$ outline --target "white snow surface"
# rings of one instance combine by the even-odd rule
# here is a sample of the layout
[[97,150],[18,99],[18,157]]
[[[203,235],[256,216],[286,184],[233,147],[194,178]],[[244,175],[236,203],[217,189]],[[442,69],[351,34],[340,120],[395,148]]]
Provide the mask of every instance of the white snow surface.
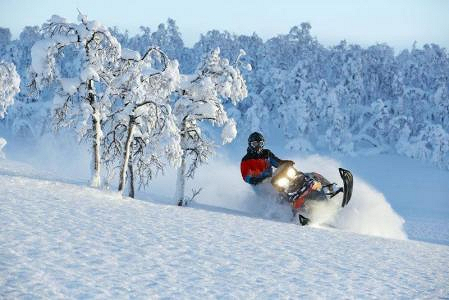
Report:
[[0,159],[0,298],[8,299],[41,298],[109,299],[188,298],[198,299],[211,298],[229,299],[310,298],[449,298],[448,246],[407,240],[387,239],[327,228],[301,227],[293,224],[239,215],[228,211],[215,212],[197,208],[180,207],[124,198],[118,194],[53,180],[49,176],[24,165]]

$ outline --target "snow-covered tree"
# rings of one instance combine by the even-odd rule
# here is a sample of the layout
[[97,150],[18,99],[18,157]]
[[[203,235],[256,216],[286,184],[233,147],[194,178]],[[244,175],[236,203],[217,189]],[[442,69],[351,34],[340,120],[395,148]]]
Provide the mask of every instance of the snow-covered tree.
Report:
[[362,115],[360,118],[364,120],[363,125],[360,129],[357,135],[353,136],[354,143],[357,143],[359,147],[365,151],[365,152],[374,150],[375,153],[381,153],[386,151],[390,145],[389,141],[388,141],[391,128],[390,122],[393,118],[393,117],[389,103],[382,100],[383,99],[378,99],[377,101],[372,103],[370,108],[365,109],[364,112],[360,111]]
[[412,135],[417,135],[426,125],[430,119],[431,114],[432,110],[431,111],[432,104],[429,100],[429,95],[423,90],[419,88],[406,88],[403,97],[402,101],[404,101],[403,107],[402,114],[409,116],[413,119]]
[[257,131],[264,131],[266,122],[270,118],[270,114],[268,109],[264,102],[263,98],[257,94],[252,94],[250,93],[245,101],[245,102],[249,102],[248,107],[244,113],[244,116],[240,120],[246,125],[244,129],[245,133]]
[[178,27],[176,24],[175,20],[169,18],[165,24],[163,23],[159,24],[156,31],[152,31],[149,27],[143,26],[139,27],[141,32],[134,36],[129,36],[129,32],[122,33],[116,28],[111,29],[112,34],[117,38],[123,47],[137,51],[143,56],[149,47],[157,47],[166,53],[168,57],[175,58],[179,61],[182,61],[181,69],[189,69],[191,64],[189,54],[185,47]]
[[[301,144],[306,148],[320,150],[365,152],[369,150],[393,151],[405,155],[412,156],[410,149],[418,149],[418,140],[423,141],[437,135],[424,133],[426,128],[440,125],[445,132],[449,132],[448,104],[449,76],[449,56],[446,49],[434,44],[426,44],[419,48],[415,43],[411,50],[405,50],[396,55],[391,47],[385,44],[378,44],[364,48],[343,41],[332,47],[323,47],[313,35],[311,25],[307,23],[292,27],[288,32],[264,41],[254,34],[248,36],[232,34],[226,31],[211,30],[201,36],[200,40],[191,48],[185,47],[181,36],[174,20],[169,20],[153,30],[143,26],[139,34],[132,36],[128,32],[122,33],[115,29],[111,30],[123,46],[138,51],[143,56],[149,46],[157,46],[169,56],[178,60],[181,73],[193,74],[203,55],[220,46],[220,56],[234,62],[241,47],[248,53],[241,61],[250,63],[254,69],[250,72],[242,71],[249,92],[248,101],[242,101],[235,107],[225,103],[228,116],[234,118],[243,134],[255,129],[289,138],[301,134],[301,138],[287,146],[295,146],[308,139],[311,147]],[[17,40],[12,39],[8,28],[0,29],[0,59],[14,63],[21,78],[21,92],[15,97],[15,105],[9,109],[6,117],[0,121],[2,129],[12,130],[14,134],[38,137],[48,131],[51,118],[53,93],[60,90],[60,80],[53,80],[41,88],[39,94],[30,92],[29,87],[31,79],[28,73],[31,63],[30,47],[43,34],[49,39],[49,31],[38,27],[26,27]],[[72,44],[60,50],[53,56],[61,78],[74,78],[81,69],[79,49]],[[107,100],[102,95],[106,90],[107,82],[104,76],[95,85],[96,99],[102,103],[103,116],[109,115]],[[76,122],[71,113],[64,121],[78,124],[79,131],[93,137],[89,122]],[[292,124],[294,114],[302,117],[302,128],[288,128],[287,124]],[[302,74],[301,85],[297,83],[299,64]],[[81,102],[82,96],[75,95],[71,98],[76,102]],[[431,155],[413,155],[430,161]],[[56,30],[53,35],[61,35]],[[203,126],[203,131],[209,128]]]
[[419,132],[417,136],[411,137],[407,146],[401,149],[403,153],[411,157],[431,161],[443,167],[448,168],[449,166],[449,134],[439,125],[434,125],[428,124]]
[[47,89],[38,94],[33,92],[30,86],[31,49],[35,42],[42,39],[39,26],[26,26],[20,34],[19,39],[11,41],[7,48],[8,50],[5,54],[5,59],[14,63],[21,79],[20,91],[15,98],[15,105],[8,111],[8,115],[5,118],[5,125],[13,134],[30,139],[37,139],[50,129],[51,99],[46,96],[52,93],[51,89]]
[[[15,95],[20,91],[20,78],[16,71],[15,65],[13,64],[2,61],[0,61],[0,119],[4,118],[7,108],[13,104]],[[0,157],[4,157],[2,150],[6,143],[6,141],[0,136]]]
[[14,98],[16,94],[20,91],[20,78],[17,72],[14,64],[5,62],[0,60],[0,118],[4,118],[7,108],[14,103]]
[[247,82],[249,94],[246,101],[242,101],[237,106],[241,112],[241,117],[235,120],[239,123],[240,133],[249,134],[254,131],[266,131],[267,127],[274,127],[279,128],[282,120],[278,112],[281,101],[282,84],[285,79],[285,71],[277,69],[267,69],[263,68],[254,70],[254,72],[250,72],[247,76],[254,76],[254,73],[259,73],[259,77],[256,79],[257,85],[252,84],[250,87]]
[[399,67],[395,60],[394,53],[394,49],[385,44],[377,44],[366,49],[361,52],[362,66],[362,75],[364,94],[362,101],[363,106],[368,106],[373,102],[377,101],[377,99],[382,99],[386,101],[389,101],[398,96],[398,71]]
[[169,97],[179,84],[179,73],[177,61],[172,61],[160,50],[156,48],[150,48],[141,58],[138,52],[122,49],[122,57],[118,65],[115,77],[108,92],[111,98],[115,99],[112,112],[107,122],[105,138],[104,156],[108,164],[113,165],[118,161],[120,171],[118,189],[122,194],[126,186],[127,172],[130,179],[130,196],[134,197],[134,169],[140,178],[140,182],[144,183],[152,177],[153,168],[163,169],[163,158],[175,164],[181,155],[179,140],[179,133],[169,103]]
[[4,57],[6,53],[8,47],[11,41],[11,33],[9,29],[10,28],[4,28],[0,27],[0,58]]
[[[41,27],[45,38],[35,43],[31,50],[32,58],[32,69],[34,73],[33,83],[39,91],[51,84],[56,84],[58,89],[54,98],[53,112],[57,127],[70,126],[76,126],[80,135],[84,137],[90,136],[92,141],[92,177],[91,184],[96,187],[100,186],[100,172],[101,168],[100,149],[102,134],[101,124],[109,109],[110,103],[108,97],[103,97],[113,77],[111,72],[116,61],[121,55],[121,46],[105,26],[96,21],[88,21],[87,17],[80,13],[78,17],[80,24],[70,23],[58,16],[54,16]],[[61,65],[63,55],[72,55],[71,68],[65,72]]]
[[432,116],[434,120],[437,124],[441,124],[444,129],[449,132],[449,85],[441,85],[432,96],[433,112],[433,116]]
[[344,106],[344,111],[348,114],[349,120],[349,126],[353,126],[357,122],[359,114],[358,111],[360,108],[364,98],[364,91],[362,75],[362,63],[359,49],[351,49],[347,54],[344,64],[342,66],[342,73],[340,76],[341,80],[336,88],[336,92],[339,98],[341,105]]
[[[222,127],[221,139],[223,143],[229,143],[234,139],[237,133],[235,121],[228,116],[223,104],[223,100],[229,99],[234,105],[247,96],[247,90],[245,82],[238,67],[234,64],[230,64],[228,60],[220,57],[220,49],[216,48],[207,55],[200,64],[195,74],[183,77],[179,93],[181,97],[176,101],[174,110],[177,117],[181,138],[181,145],[183,152],[181,160],[181,165],[178,170],[175,197],[178,205],[183,205],[185,200],[184,194],[186,177],[193,177],[195,171],[201,164],[205,162],[213,151],[213,142],[206,137],[200,127],[202,121],[210,121],[213,125]],[[188,159],[190,159],[190,166],[186,167]],[[245,55],[242,49],[239,55]],[[236,64],[240,63],[237,57]]]
[[210,30],[205,34],[201,34],[200,39],[193,47],[195,54],[200,61],[202,59],[205,53],[209,53],[215,49],[220,47],[220,55],[227,58],[229,60],[235,60],[238,55],[239,48],[236,49],[237,46],[235,40],[236,36],[232,34],[227,31],[221,32],[217,30]]
[[313,80],[309,80],[311,69],[308,61],[299,61],[297,65],[287,77],[281,85],[282,91],[280,96],[281,102],[277,109],[282,119],[280,123],[285,135],[289,141],[286,146],[286,148],[305,151],[312,151],[314,148],[313,144],[318,144],[314,141],[318,141],[323,129],[321,124],[325,124],[324,120],[322,120],[328,91],[326,82],[323,80],[316,82]]
[[328,146],[331,151],[338,152],[351,153],[353,150],[353,145],[351,132],[349,130],[349,119],[348,115],[342,112],[340,102],[339,104],[338,98],[334,90],[331,90],[329,94],[328,101],[328,105],[325,111],[325,115],[326,119],[330,124],[326,131],[324,137]]

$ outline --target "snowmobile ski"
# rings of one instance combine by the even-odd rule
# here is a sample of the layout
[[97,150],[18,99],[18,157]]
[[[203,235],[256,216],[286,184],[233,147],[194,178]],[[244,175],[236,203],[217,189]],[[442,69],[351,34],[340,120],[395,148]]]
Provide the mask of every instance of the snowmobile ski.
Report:
[[352,173],[348,170],[341,168],[339,168],[339,172],[344,184],[343,191],[343,198],[341,206],[343,207],[347,205],[350,200],[352,195],[353,183],[353,177]]
[[308,224],[310,220],[310,219],[307,218],[300,214],[298,214],[299,224],[300,222],[301,226],[303,226],[308,225]]

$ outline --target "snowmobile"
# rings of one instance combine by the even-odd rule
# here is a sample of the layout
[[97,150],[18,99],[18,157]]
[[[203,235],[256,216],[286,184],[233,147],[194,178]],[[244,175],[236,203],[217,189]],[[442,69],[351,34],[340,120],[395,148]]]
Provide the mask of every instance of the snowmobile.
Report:
[[277,168],[271,179],[271,183],[275,190],[280,193],[282,198],[286,200],[291,205],[294,215],[298,217],[299,223],[304,226],[310,222],[310,216],[314,214],[310,210],[317,206],[314,204],[332,201],[335,196],[342,193],[343,195],[340,206],[345,207],[349,202],[352,195],[353,181],[353,177],[351,172],[343,168],[339,168],[339,172],[343,182],[343,187],[340,187],[335,184],[330,182],[320,174],[315,172],[309,173],[304,173],[296,169],[292,163],[284,163]]

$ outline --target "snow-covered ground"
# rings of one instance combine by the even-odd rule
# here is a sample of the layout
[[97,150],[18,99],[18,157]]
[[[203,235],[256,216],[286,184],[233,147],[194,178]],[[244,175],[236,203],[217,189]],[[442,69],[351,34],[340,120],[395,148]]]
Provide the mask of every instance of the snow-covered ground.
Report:
[[[47,173],[43,174],[26,165],[4,160],[0,160],[0,298],[10,299],[39,298],[101,298],[105,299],[128,298],[138,299],[157,298],[301,298],[444,298],[449,296],[449,246],[408,240],[388,239],[328,228],[300,227],[294,224],[269,220],[263,215],[249,215],[243,210],[234,210],[241,199],[229,197],[231,191],[217,198],[217,202],[228,197],[230,209],[217,207],[218,213],[205,203],[184,208],[158,203],[164,199],[135,200],[121,197],[115,193],[90,188],[57,180]],[[371,188],[365,189],[383,201],[382,210],[389,204]],[[245,190],[244,185],[233,192]],[[204,195],[214,192],[206,189]],[[390,217],[397,215],[391,210]]]

